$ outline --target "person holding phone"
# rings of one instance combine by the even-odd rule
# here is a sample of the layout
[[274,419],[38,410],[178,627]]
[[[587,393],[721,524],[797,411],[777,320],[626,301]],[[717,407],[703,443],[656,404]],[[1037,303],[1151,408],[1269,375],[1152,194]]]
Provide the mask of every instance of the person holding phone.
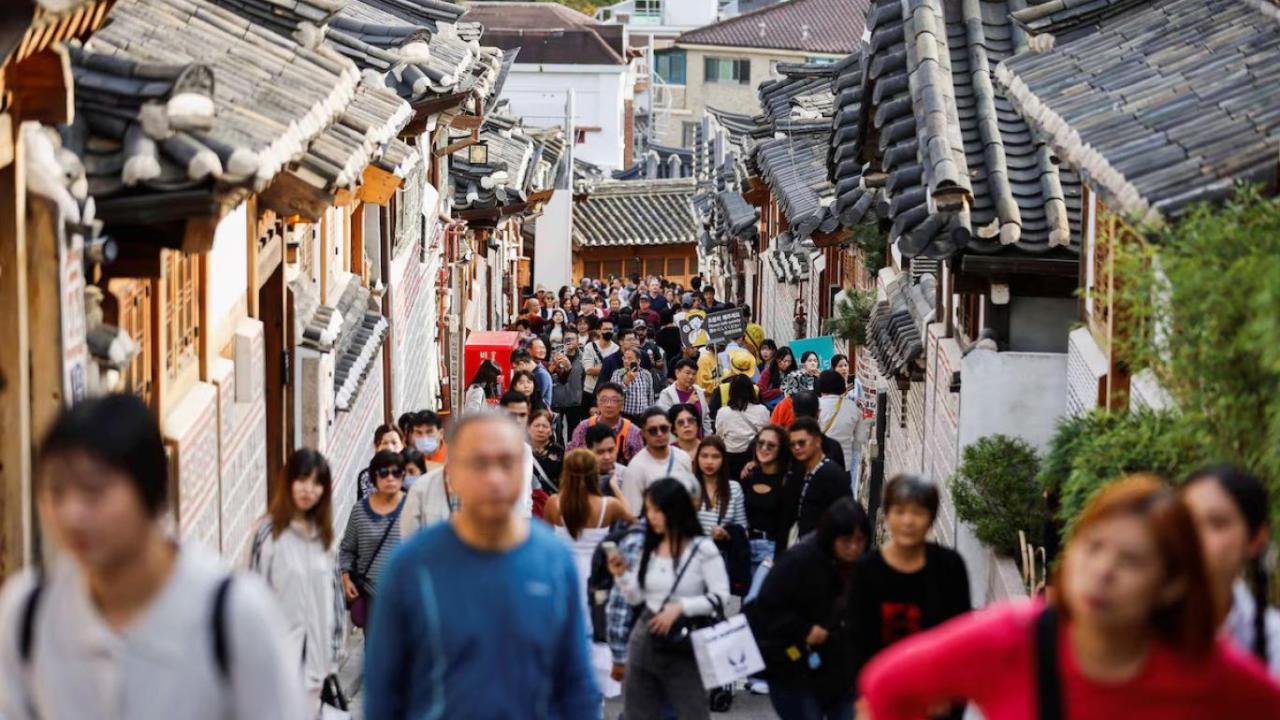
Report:
[[624,388],[624,415],[634,421],[650,407],[654,405],[654,398],[652,374],[642,368],[639,350],[632,348],[628,348],[622,352],[622,367],[615,371],[611,379]]

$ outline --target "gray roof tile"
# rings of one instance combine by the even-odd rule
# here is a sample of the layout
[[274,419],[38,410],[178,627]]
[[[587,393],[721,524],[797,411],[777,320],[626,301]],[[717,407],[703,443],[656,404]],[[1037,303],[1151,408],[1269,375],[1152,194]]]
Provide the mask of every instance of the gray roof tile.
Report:
[[698,227],[692,208],[696,184],[692,179],[666,180],[604,181],[591,187],[585,199],[574,205],[573,240],[575,247],[632,246],[686,244],[696,242]]
[[1102,18],[1091,18],[1087,30],[1041,54],[1024,53],[1003,62],[995,76],[1015,106],[1040,131],[1058,156],[1089,174],[1091,184],[1113,208],[1156,226],[1197,200],[1216,199],[1230,192],[1237,180],[1275,182],[1276,153],[1280,145],[1280,16],[1267,5],[1239,0],[1168,0],[1137,5],[1121,3]]

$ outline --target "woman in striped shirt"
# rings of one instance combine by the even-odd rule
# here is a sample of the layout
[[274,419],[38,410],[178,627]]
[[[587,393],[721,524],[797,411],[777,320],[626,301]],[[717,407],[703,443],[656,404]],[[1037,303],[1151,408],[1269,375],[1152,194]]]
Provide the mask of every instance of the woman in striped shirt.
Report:
[[345,598],[351,603],[362,596],[371,601],[381,574],[401,540],[400,519],[406,494],[403,490],[404,466],[400,453],[384,450],[375,454],[369,465],[369,477],[375,483],[376,491],[356,505],[350,512],[346,529],[339,550],[339,566]]
[[747,525],[744,494],[739,483],[729,479],[725,443],[720,437],[713,435],[702,440],[695,455],[694,473],[699,483],[701,491],[697,515],[704,533],[719,541],[729,539],[725,526],[736,523],[745,529]]

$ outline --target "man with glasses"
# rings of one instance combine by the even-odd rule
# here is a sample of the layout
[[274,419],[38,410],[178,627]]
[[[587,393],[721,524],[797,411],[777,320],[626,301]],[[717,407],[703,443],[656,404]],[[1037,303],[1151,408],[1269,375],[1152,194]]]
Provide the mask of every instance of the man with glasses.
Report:
[[847,474],[823,453],[823,433],[818,421],[812,418],[799,418],[790,426],[790,448],[795,461],[791,473],[784,486],[779,530],[776,536],[776,554],[780,555],[788,546],[815,529],[822,514],[838,499],[852,495]]
[[633,423],[622,416],[625,392],[621,386],[612,382],[602,382],[596,392],[596,406],[598,414],[583,421],[575,429],[566,450],[571,450],[584,447],[587,429],[599,423],[613,430],[618,443],[618,458],[620,462],[629,463],[633,457],[643,449],[644,443],[640,429]]
[[641,419],[645,447],[632,458],[623,477],[623,493],[628,506],[638,513],[643,513],[643,496],[649,485],[664,478],[673,477],[685,482],[693,477],[691,457],[685,451],[671,444],[671,424],[663,410],[655,406],[645,411]]
[[522,498],[523,428],[501,415],[484,412],[463,417],[451,429],[446,472],[460,505],[450,520],[419,532],[396,552],[381,582],[366,646],[365,717],[375,719],[475,716],[478,707],[489,717],[550,717],[580,720],[599,718],[601,697],[594,683],[582,603],[578,601],[580,580],[569,548],[541,523],[532,523],[515,510]]

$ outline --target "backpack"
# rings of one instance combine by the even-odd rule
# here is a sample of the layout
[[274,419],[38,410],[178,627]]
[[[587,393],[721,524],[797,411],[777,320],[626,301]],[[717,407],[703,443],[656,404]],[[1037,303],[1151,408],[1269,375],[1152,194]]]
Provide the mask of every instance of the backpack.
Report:
[[622,521],[618,521],[594,551],[591,560],[590,570],[587,580],[588,601],[593,641],[604,643],[608,641],[606,608],[608,596],[615,584],[615,579],[608,567],[608,558],[602,547],[605,542],[612,542],[620,546],[623,539],[633,532],[644,533],[640,525],[627,525]]
[[[213,635],[213,653],[219,677],[225,683],[230,683],[230,654],[226,628],[227,598],[234,576],[228,575],[219,581],[214,592],[213,605],[209,620]],[[45,586],[43,575],[38,575],[35,585],[26,599],[21,610],[19,634],[19,661],[24,670],[30,668],[33,652],[35,625],[37,618],[39,602]]]

